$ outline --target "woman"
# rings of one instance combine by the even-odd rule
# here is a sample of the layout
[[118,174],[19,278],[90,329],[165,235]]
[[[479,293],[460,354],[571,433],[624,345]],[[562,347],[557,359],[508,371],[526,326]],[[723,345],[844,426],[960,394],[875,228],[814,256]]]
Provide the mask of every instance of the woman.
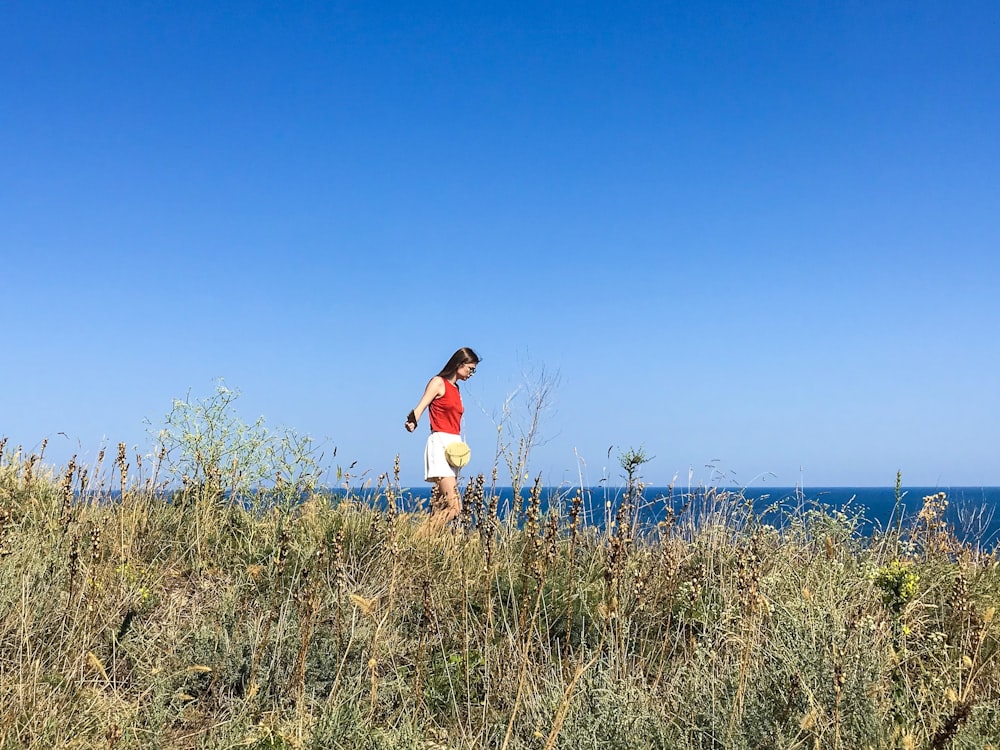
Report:
[[425,409],[429,412],[431,433],[426,442],[424,458],[425,480],[434,483],[432,494],[432,517],[437,527],[441,528],[461,512],[461,501],[458,489],[458,476],[459,470],[450,465],[445,456],[445,448],[448,444],[461,440],[461,420],[464,410],[457,381],[468,380],[475,372],[480,359],[471,348],[463,347],[455,352],[441,371],[430,380],[418,404],[408,415],[405,424],[406,431],[412,432],[417,428],[418,422]]

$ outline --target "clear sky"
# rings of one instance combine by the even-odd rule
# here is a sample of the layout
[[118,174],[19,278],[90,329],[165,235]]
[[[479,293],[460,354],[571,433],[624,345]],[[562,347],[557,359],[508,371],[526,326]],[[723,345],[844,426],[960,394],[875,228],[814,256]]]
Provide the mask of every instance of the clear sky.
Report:
[[996,2],[436,2],[36,2],[0,2],[0,303],[4,354],[0,371],[0,434],[31,449],[48,437],[50,460],[93,459],[103,442],[152,450],[143,420],[159,423],[175,397],[210,395],[217,377],[241,391],[240,413],[311,435],[368,478],[388,469],[399,452],[404,482],[420,486],[423,435],[405,433],[402,423],[428,381],[459,345],[475,347],[484,361],[464,390],[473,471],[490,469],[503,399],[533,370],[559,375],[530,466],[550,483],[620,481],[619,452],[641,445],[651,457],[645,479],[783,486],[891,485],[899,469],[908,485],[999,485],[1000,465],[1000,5]]

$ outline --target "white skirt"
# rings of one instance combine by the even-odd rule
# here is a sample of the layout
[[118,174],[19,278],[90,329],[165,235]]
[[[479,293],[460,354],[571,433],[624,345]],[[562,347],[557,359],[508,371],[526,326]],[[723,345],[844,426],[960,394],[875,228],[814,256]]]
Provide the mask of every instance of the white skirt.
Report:
[[461,440],[460,435],[441,432],[432,432],[427,439],[424,456],[425,474],[425,481],[434,481],[443,477],[451,477],[458,478],[460,470],[450,465],[445,456],[445,449],[447,445]]

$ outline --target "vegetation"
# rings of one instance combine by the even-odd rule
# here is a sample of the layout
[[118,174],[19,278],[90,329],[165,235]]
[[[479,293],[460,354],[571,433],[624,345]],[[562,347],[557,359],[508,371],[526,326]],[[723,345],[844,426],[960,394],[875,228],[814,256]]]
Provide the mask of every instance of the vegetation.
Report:
[[[641,449],[621,454],[627,485],[608,501],[608,524],[585,524],[584,509],[602,502],[579,488],[543,512],[538,479],[518,513],[499,517],[497,494],[482,474],[468,482],[461,522],[436,538],[418,533],[422,515],[400,512],[399,464],[373,488],[333,499],[302,479],[302,493],[232,494],[244,475],[276,476],[269,460],[311,467],[295,450],[218,449],[201,429],[180,430],[176,467],[162,451],[156,466],[130,465],[123,445],[110,467],[46,469],[38,457],[0,448],[0,748],[21,748],[477,748],[551,750],[558,748],[1000,748],[1000,627],[995,616],[1000,587],[997,556],[957,542],[940,518],[947,498],[931,495],[918,516],[877,535],[860,535],[861,518],[834,509],[804,506],[760,517],[739,494],[710,490],[695,503],[684,497],[647,498],[638,472],[647,457]],[[663,505],[658,526],[643,528],[637,508],[653,501]],[[250,432],[260,447],[269,440],[259,424]],[[224,410],[207,418],[216,426],[229,418]]]

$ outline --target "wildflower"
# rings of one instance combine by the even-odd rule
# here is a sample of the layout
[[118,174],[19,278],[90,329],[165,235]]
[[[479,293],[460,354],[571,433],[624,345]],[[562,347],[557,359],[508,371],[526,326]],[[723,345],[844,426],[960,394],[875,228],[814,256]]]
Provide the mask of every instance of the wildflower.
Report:
[[873,578],[875,584],[882,592],[885,603],[897,612],[901,611],[904,605],[910,601],[916,595],[919,576],[910,563],[899,560],[895,560],[877,571]]

